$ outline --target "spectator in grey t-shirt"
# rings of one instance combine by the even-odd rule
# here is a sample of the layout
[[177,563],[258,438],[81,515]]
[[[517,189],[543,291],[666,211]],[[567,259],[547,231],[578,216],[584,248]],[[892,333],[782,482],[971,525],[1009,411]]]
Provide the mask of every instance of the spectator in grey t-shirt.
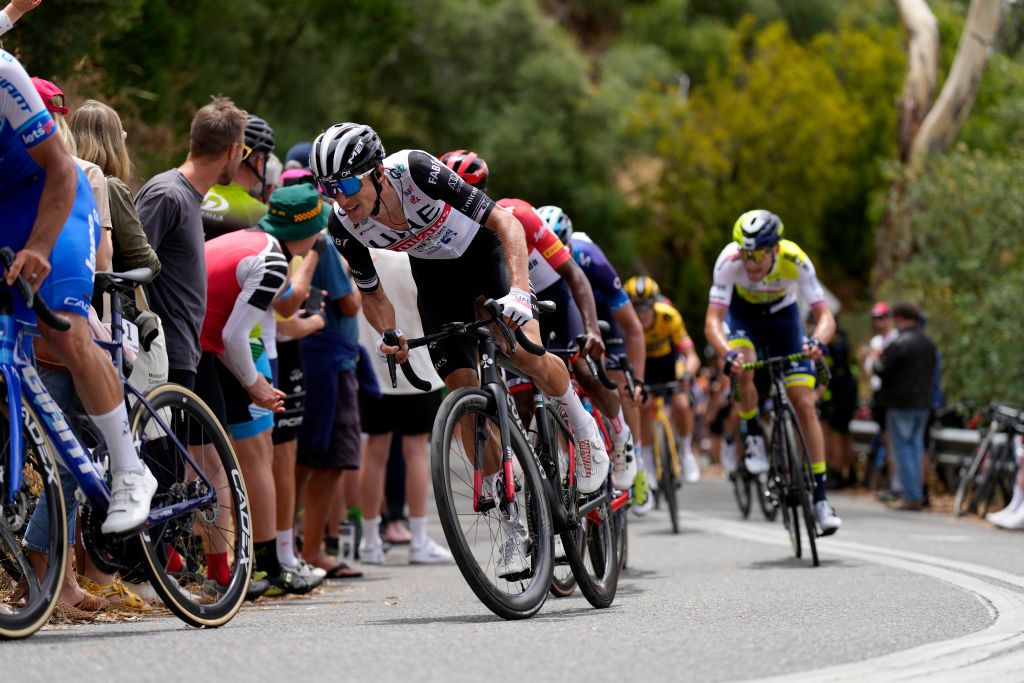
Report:
[[200,332],[206,309],[206,278],[204,237],[200,206],[204,196],[214,184],[229,182],[247,153],[243,139],[247,115],[228,98],[217,97],[197,112],[191,124],[189,153],[185,162],[179,167],[154,176],[138,193],[135,202],[143,228],[162,265],[161,273],[150,286],[148,293],[152,309],[161,317],[165,333],[169,364],[169,380],[193,389],[200,352]]

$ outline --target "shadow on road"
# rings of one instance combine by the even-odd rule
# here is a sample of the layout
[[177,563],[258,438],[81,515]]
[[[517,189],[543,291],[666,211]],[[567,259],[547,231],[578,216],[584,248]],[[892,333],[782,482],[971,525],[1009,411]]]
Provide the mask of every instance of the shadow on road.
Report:
[[[764,560],[753,562],[747,566],[752,569],[815,569],[809,558],[805,558],[801,559],[793,557],[787,557],[774,560]],[[820,558],[820,568],[827,567],[850,568],[861,565],[858,563],[851,563],[838,559],[830,559]]]

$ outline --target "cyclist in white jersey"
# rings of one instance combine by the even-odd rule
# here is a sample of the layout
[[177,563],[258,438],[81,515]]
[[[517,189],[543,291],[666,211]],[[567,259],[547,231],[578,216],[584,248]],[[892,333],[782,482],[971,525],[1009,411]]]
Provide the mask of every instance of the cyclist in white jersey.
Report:
[[[494,211],[495,204],[486,193],[470,185],[432,155],[420,150],[403,150],[387,157],[380,139],[370,126],[341,122],[317,137],[310,154],[310,167],[325,193],[337,200],[328,228],[350,266],[353,277],[362,294],[367,320],[379,331],[395,327],[395,312],[379,282],[367,247],[407,252],[418,289],[418,307],[426,334],[437,332],[447,322],[478,319],[477,305],[485,298],[494,298],[502,307],[504,320],[512,329],[520,327],[535,344],[540,342],[539,324],[533,318],[529,287],[526,243],[523,230],[510,211]],[[609,460],[595,422],[573,391],[564,363],[554,355],[534,356],[518,347],[512,360],[564,409],[579,443],[578,489],[585,494],[599,490],[607,476]],[[478,384],[475,341],[465,338],[432,345],[429,350],[436,369],[450,390]],[[402,334],[399,348],[382,345],[381,350],[404,363],[409,351]]]

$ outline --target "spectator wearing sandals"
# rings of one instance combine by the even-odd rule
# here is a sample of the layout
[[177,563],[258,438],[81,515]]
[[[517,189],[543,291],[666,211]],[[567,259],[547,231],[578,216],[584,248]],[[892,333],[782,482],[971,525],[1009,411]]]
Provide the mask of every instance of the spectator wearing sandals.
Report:
[[[361,441],[357,395],[359,386],[356,371],[359,354],[357,315],[361,304],[361,298],[333,242],[328,241],[327,247],[314,272],[312,287],[325,292],[324,301],[325,329],[299,341],[306,377],[316,377],[317,381],[306,382],[306,398],[297,452],[296,489],[305,490],[304,509],[302,556],[308,564],[328,570],[327,579],[361,576],[361,572],[341,562],[333,562],[323,550],[320,542],[341,476],[358,476]],[[316,190],[306,189],[315,196]]]
[[[367,433],[361,490],[363,521],[363,546],[360,551],[361,562],[368,564],[383,564],[384,556],[380,528],[380,513],[393,430],[400,432],[406,464],[406,497],[408,501],[411,537],[409,561],[415,564],[433,564],[451,562],[451,554],[427,535],[427,503],[430,486],[428,440],[434,417],[440,405],[443,383],[434,370],[426,348],[410,351],[410,362],[418,376],[431,383],[432,391],[425,393],[415,388],[399,372],[397,388],[392,388],[386,361],[378,354],[370,354],[383,396],[379,399],[363,394],[359,403],[363,430]],[[375,249],[371,253],[382,284],[394,306],[398,325],[410,338],[423,335],[422,326],[416,306],[417,289],[412,277],[407,254]],[[361,344],[368,349],[379,344],[380,334],[373,329],[364,316],[359,316]]]
[[935,345],[921,327],[921,312],[915,304],[900,303],[893,306],[893,316],[898,335],[885,349],[880,358],[872,361],[872,371],[883,380],[878,400],[886,411],[886,424],[903,491],[903,499],[894,505],[897,509],[916,511],[923,507],[922,472],[922,458],[927,420],[933,403],[933,390],[937,353]]
[[206,309],[207,289],[204,236],[200,206],[204,196],[215,184],[230,182],[243,159],[246,116],[229,98],[217,97],[197,112],[191,124],[188,157],[180,167],[163,172],[150,179],[138,193],[135,203],[145,233],[163,265],[162,273],[149,287],[152,310],[162,319],[168,352],[169,380],[191,389],[195,386],[196,372],[200,357],[200,332]]

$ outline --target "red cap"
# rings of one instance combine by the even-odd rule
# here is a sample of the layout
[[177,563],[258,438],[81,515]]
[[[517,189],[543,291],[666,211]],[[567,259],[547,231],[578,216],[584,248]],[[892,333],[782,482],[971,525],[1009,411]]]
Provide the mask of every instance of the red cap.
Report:
[[888,317],[891,313],[890,306],[885,302],[876,302],[871,309],[871,315],[873,318]]
[[[69,110],[66,104],[66,99],[64,93],[56,85],[49,81],[36,77],[32,77],[31,80],[48,111],[52,113],[59,113],[66,116]],[[54,105],[54,100],[58,103]]]

